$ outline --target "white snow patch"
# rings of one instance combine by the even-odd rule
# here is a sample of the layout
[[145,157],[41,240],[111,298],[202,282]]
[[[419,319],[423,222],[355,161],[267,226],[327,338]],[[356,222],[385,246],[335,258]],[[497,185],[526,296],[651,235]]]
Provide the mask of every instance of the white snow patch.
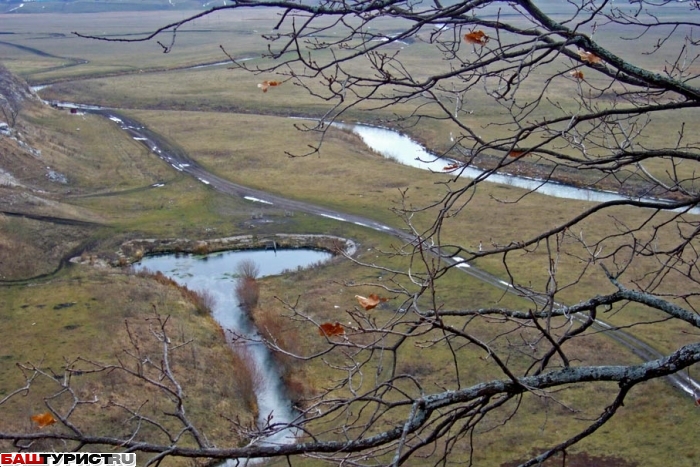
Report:
[[20,184],[10,173],[6,172],[2,169],[0,169],[0,186],[11,186],[9,187],[17,186],[21,186]]
[[341,217],[325,214],[320,214],[321,216],[332,219],[344,222],[347,222],[347,220]]
[[459,268],[469,268],[472,266],[471,265],[467,263],[465,259],[459,256],[456,255],[451,258],[452,259],[456,262],[455,266]]
[[254,202],[258,202],[260,203],[272,205],[273,203],[268,201],[257,198],[250,196],[244,196],[244,199]]

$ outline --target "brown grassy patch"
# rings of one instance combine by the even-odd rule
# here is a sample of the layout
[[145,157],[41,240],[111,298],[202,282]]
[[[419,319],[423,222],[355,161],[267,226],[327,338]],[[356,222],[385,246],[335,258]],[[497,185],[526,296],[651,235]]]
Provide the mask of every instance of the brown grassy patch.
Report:
[[208,290],[193,290],[184,285],[180,284],[174,280],[168,277],[160,271],[153,272],[145,268],[140,270],[135,274],[139,277],[154,279],[157,283],[165,286],[172,287],[180,291],[184,299],[193,305],[195,310],[198,314],[205,315],[210,315],[215,304],[215,298]]
[[236,281],[235,294],[239,302],[239,306],[245,313],[250,314],[258,304],[260,293],[260,288],[258,282],[252,278],[240,278]]
[[91,228],[56,224],[51,222],[42,221],[25,218],[4,216],[0,214],[0,281],[25,279],[53,272],[66,257],[83,243],[95,231]]
[[[173,344],[184,344],[171,354],[174,373],[184,388],[189,415],[212,442],[220,445],[241,442],[226,419],[235,420],[238,416],[243,424],[253,422],[255,415],[242,360],[233,355],[220,329],[210,316],[194,313],[194,306],[183,300],[182,291],[165,281],[154,280],[113,270],[100,270],[86,266],[75,268],[48,283],[39,283],[30,288],[17,287],[5,288],[0,296],[0,315],[4,323],[0,356],[0,394],[7,394],[22,384],[21,376],[15,367],[16,362],[32,362],[43,370],[63,373],[68,363],[79,357],[93,361],[116,363],[117,356],[131,368],[138,363],[124,352],[134,350],[123,323],[127,319],[133,338],[139,345],[144,358],[156,365],[160,360],[160,344],[152,336],[154,305],[160,313],[170,315],[167,330]],[[119,371],[75,374],[72,381],[78,394],[88,400],[96,396],[99,403],[82,405],[73,417],[76,424],[87,431],[123,436],[133,425],[124,422],[128,418],[119,403],[135,408],[144,403],[142,412],[163,419],[163,411],[172,411],[166,396]],[[43,399],[57,389],[55,382],[44,380],[32,388],[28,396],[14,399],[0,407],[4,430],[31,429],[29,415],[46,411]],[[72,368],[85,372],[96,367],[85,362],[77,362]],[[155,440],[161,439],[157,433],[145,428],[140,435]],[[53,401],[61,411],[68,402],[62,398]],[[163,423],[172,428],[174,423],[166,416]],[[3,443],[4,450],[12,447]],[[55,425],[47,429],[59,429]]]

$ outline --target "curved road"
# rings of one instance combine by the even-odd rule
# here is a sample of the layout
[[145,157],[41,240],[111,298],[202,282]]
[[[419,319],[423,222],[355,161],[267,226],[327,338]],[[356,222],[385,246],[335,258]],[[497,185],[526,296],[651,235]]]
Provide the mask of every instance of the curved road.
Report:
[[[116,123],[134,139],[139,141],[176,170],[187,174],[218,191],[232,196],[236,196],[254,202],[277,206],[283,209],[307,213],[354,224],[388,234],[408,243],[415,241],[413,236],[406,232],[360,216],[342,213],[308,203],[292,200],[240,185],[210,173],[183,151],[170,145],[156,133],[144,127],[140,122],[122,115],[115,110],[86,105],[53,102],[54,105],[67,108],[76,108],[108,118]],[[597,331],[602,332],[628,349],[645,361],[661,358],[664,354],[637,338],[596,318],[592,328]],[[520,295],[516,288],[499,278],[473,266],[461,259],[433,246],[432,252],[440,257],[447,263],[455,266],[461,271],[509,293]],[[683,372],[668,376],[669,381],[677,388],[694,398],[700,390],[700,383]],[[588,318],[584,315],[576,314],[573,318],[583,322]],[[539,305],[544,305],[546,300],[535,298]]]

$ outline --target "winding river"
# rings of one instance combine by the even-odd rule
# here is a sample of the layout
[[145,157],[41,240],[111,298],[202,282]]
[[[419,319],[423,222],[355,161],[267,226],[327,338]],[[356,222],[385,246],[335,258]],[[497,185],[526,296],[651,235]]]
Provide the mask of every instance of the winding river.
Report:
[[[358,124],[349,125],[340,123],[335,125],[340,128],[349,130],[358,135],[368,147],[384,156],[402,164],[428,171],[444,173],[444,167],[459,161],[439,157],[431,153],[424,147],[407,136],[389,129]],[[664,200],[652,198],[634,198],[610,191],[604,191],[572,186],[553,181],[502,173],[490,173],[474,167],[459,168],[460,177],[474,179],[487,177],[483,181],[512,186],[552,197],[599,203],[632,199],[645,202],[663,202]],[[693,208],[687,212],[693,214],[700,214],[700,208]]]

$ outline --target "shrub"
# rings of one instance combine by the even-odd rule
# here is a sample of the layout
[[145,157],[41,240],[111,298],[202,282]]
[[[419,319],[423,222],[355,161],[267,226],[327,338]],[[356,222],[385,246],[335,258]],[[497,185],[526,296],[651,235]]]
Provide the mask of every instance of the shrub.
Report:
[[216,300],[211,292],[207,290],[203,290],[195,291],[190,290],[186,287],[184,287],[190,294],[189,296],[190,300],[195,307],[195,311],[199,314],[210,314],[215,306],[216,304]]
[[258,309],[254,315],[254,322],[261,336],[283,350],[283,352],[272,350],[272,356],[277,364],[282,378],[287,386],[290,381],[290,377],[298,373],[302,366],[302,362],[293,356],[284,352],[298,355],[302,353],[301,337],[298,329],[292,321],[280,315],[275,310],[262,310]]
[[239,301],[239,305],[244,312],[250,314],[254,308],[258,305],[259,297],[259,284],[254,278],[248,277],[240,277],[236,283],[235,292],[236,297]]
[[210,252],[210,248],[208,244],[203,242],[202,243],[198,243],[193,249],[193,253],[197,255],[206,255]]
[[259,267],[254,261],[249,259],[241,260],[237,265],[236,272],[238,276],[244,279],[251,279],[255,280],[260,274]]
[[234,372],[236,376],[233,387],[228,387],[226,391],[222,395],[227,396],[229,390],[234,391],[235,398],[243,401],[246,410],[251,413],[257,418],[259,410],[257,404],[256,391],[259,387],[261,383],[261,373],[255,362],[248,351],[243,348],[238,350],[234,355],[233,362]]

